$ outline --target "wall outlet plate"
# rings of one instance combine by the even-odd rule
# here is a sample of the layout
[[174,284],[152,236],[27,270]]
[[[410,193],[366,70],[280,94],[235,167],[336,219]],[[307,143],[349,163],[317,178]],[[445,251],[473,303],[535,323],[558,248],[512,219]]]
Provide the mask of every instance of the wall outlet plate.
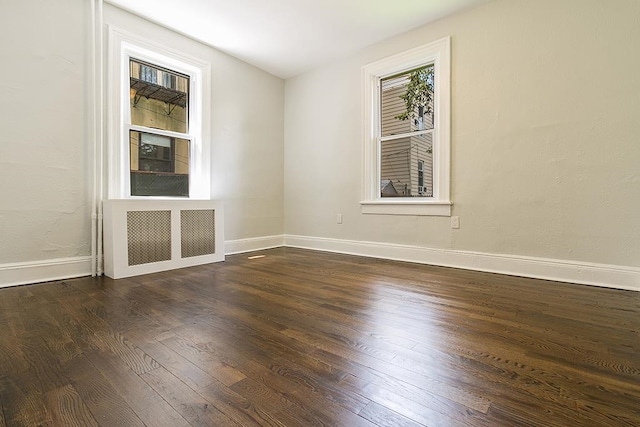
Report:
[[460,220],[459,216],[452,216],[451,219],[451,228],[454,229],[459,229],[460,227]]

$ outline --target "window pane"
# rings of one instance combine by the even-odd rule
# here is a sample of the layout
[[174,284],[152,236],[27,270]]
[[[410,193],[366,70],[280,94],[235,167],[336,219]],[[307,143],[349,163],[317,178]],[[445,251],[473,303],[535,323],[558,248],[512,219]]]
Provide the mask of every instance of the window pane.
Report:
[[175,138],[143,132],[130,131],[130,161],[131,195],[138,196],[189,196],[189,163],[190,143],[188,139]]
[[432,133],[426,133],[420,135],[389,140],[381,142],[381,168],[380,197],[433,197],[433,162]]
[[130,94],[131,124],[136,125],[188,134],[189,77],[154,65],[131,59],[130,64]]
[[381,116],[382,136],[396,135],[421,130],[433,129],[433,106],[434,68],[432,64],[424,67],[381,80]]

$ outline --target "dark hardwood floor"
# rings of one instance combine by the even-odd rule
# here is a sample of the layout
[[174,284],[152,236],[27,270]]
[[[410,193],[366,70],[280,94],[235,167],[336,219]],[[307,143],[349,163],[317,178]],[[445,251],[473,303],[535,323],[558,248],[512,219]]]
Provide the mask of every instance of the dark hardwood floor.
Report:
[[4,329],[0,337],[0,426],[253,426],[640,426],[640,293],[286,248],[264,251],[265,258],[247,259],[251,254],[228,256],[226,262],[128,279],[86,278],[0,290],[0,319]]

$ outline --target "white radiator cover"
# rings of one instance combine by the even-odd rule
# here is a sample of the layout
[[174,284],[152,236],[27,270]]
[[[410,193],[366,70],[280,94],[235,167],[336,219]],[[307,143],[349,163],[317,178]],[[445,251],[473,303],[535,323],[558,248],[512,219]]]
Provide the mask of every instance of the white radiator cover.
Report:
[[115,279],[221,261],[224,261],[224,219],[222,202],[213,200],[161,200],[116,199],[103,201],[104,258],[105,274]]

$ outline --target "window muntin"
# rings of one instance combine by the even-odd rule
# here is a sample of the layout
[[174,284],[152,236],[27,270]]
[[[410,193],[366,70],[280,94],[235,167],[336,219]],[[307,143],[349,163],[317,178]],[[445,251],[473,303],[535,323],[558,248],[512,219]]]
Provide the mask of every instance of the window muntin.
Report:
[[[451,212],[450,189],[450,38],[447,37],[377,61],[363,67],[363,133],[362,198],[360,203],[364,214],[388,214],[449,216]],[[403,81],[394,79],[420,69],[433,66],[433,109],[417,106],[416,116],[410,120],[412,130],[402,133],[392,130],[383,121],[383,84],[387,90],[396,85],[401,85]],[[407,181],[411,175],[417,189],[412,189],[406,181],[400,184],[398,190],[393,186],[390,179],[383,179],[382,157],[391,155],[404,150],[405,160],[400,172],[405,174]],[[431,147],[430,154],[425,147],[423,152],[407,160],[406,155],[411,149],[411,137],[422,137]],[[418,158],[423,161],[423,187],[421,192],[418,187]],[[405,147],[390,147],[404,143]]]

